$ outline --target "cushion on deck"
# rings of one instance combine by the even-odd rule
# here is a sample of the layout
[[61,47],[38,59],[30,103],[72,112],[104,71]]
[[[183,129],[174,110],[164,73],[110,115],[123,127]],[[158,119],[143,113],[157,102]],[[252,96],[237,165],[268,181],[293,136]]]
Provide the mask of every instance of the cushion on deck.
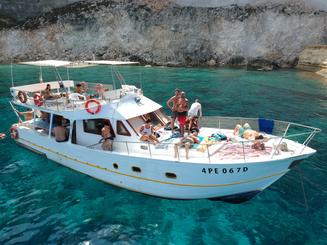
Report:
[[264,132],[268,134],[272,134],[274,126],[274,121],[270,119],[266,119],[260,118],[259,120],[258,118],[259,130],[260,132]]

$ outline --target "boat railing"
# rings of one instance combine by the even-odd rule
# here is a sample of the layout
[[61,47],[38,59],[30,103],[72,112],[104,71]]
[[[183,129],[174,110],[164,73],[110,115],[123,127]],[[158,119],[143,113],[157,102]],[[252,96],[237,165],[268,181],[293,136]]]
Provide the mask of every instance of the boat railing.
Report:
[[[298,148],[289,150],[294,154],[300,154],[303,152],[315,135],[321,131],[320,129],[296,123],[274,120],[276,128],[274,129],[272,134],[268,134],[264,133],[264,138],[262,142],[270,142],[271,149],[269,155],[265,154],[266,159],[272,159],[279,155],[280,146],[285,142],[287,144],[288,140],[294,141],[300,144],[301,147],[296,147]],[[190,149],[190,154],[189,158],[191,161],[196,160],[200,162],[205,162],[210,163],[219,156],[224,155],[227,146],[229,149],[229,153],[236,156],[233,160],[243,161],[246,162],[253,157],[250,153],[253,143],[257,140],[236,140],[232,138],[227,141],[220,141],[207,143],[201,143]],[[169,158],[179,162],[187,160],[186,157],[185,150],[174,143],[162,141],[155,145],[150,143],[137,141],[135,142],[114,140],[113,150],[121,154],[125,154],[131,156],[137,156],[144,157],[145,155],[151,158],[158,159]],[[214,121],[225,129],[233,129],[233,126],[227,126],[227,121],[235,123],[249,123],[253,128],[257,119],[251,118],[231,118],[213,117]],[[89,148],[101,150],[101,142],[87,146]],[[30,120],[21,124],[32,129],[36,129],[34,125]],[[37,131],[42,135],[47,135],[48,130],[44,129]],[[202,152],[202,154],[193,154],[194,150]],[[176,157],[174,157],[175,148],[177,149],[176,153]]]
[[[270,137],[274,136],[273,137],[278,140],[278,144],[275,145],[271,155],[271,160],[275,156],[282,143],[284,139],[288,139],[295,140],[303,146],[299,153],[301,154],[305,149],[317,133],[321,132],[321,129],[297,123],[290,122],[278,120],[271,120],[273,127],[271,128]],[[205,126],[212,127],[217,127],[220,129],[229,129],[233,130],[237,124],[243,125],[248,122],[252,129],[262,133],[259,123],[259,118],[254,118],[232,117],[210,117],[210,120],[205,120],[202,122]],[[305,132],[302,131],[305,130]]]
[[[145,142],[115,141],[113,146],[114,151],[132,156],[139,156],[144,157],[144,154],[150,158],[158,159],[169,158],[179,162],[187,160],[185,150],[180,147],[175,143],[161,142],[156,145]],[[231,140],[229,141],[221,141],[213,143],[201,143],[196,145],[198,147],[190,149],[190,155],[189,159],[192,161],[197,160],[200,162],[212,163],[216,156],[224,155],[225,146],[234,151],[235,152],[228,152],[234,156],[231,160],[236,160],[246,162],[254,158],[250,151],[255,140],[235,141]],[[297,151],[289,150],[292,154],[301,154],[305,148],[319,130],[315,130],[308,132],[295,134],[284,136],[274,136],[272,135],[267,139],[277,143],[272,143],[270,154],[264,154],[267,160],[272,159],[278,155],[278,150],[281,144],[286,140],[301,136],[301,137],[305,136],[305,140],[302,144],[303,147],[295,150]],[[89,147],[90,148],[101,149],[100,143]],[[193,154],[192,149],[203,152],[201,154]],[[175,148],[177,149],[176,153],[176,157],[174,157],[175,152]],[[265,142],[266,138],[262,141]]]

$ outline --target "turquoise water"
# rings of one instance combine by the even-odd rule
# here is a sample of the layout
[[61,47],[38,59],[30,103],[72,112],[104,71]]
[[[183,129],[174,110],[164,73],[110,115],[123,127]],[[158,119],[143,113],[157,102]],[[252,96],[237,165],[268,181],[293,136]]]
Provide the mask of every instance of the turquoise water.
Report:
[[[299,166],[252,200],[238,205],[206,200],[180,201],[156,198],[114,187],[73,171],[17,146],[8,138],[0,142],[0,244],[88,244],[167,244],[327,244],[327,168],[326,163],[327,153],[327,81],[308,73],[286,70],[271,72],[259,72],[234,69],[156,68],[130,67],[118,68],[132,83],[142,87],[146,95],[164,105],[166,101],[172,94],[175,86],[185,90],[189,99],[199,97],[204,109],[204,114],[208,116],[218,115],[225,116],[266,117],[301,123],[318,127],[324,130],[309,144],[319,152]],[[10,66],[1,65],[0,70],[0,132],[7,132],[11,124],[17,121],[8,104],[10,82]],[[71,70],[70,78],[107,82],[111,81],[110,69],[103,67]],[[38,81],[38,69],[25,66],[15,66],[15,80],[21,84]],[[44,71],[44,80],[48,81],[54,79],[53,71]],[[66,70],[61,70],[62,77],[66,78]]]

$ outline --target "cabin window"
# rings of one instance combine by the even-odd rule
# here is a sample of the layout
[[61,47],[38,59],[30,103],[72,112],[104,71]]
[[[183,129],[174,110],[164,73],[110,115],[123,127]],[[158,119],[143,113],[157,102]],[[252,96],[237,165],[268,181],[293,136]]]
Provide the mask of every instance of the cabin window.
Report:
[[110,122],[108,119],[90,119],[86,120],[83,120],[83,122],[84,132],[94,134],[101,135],[101,129],[103,128],[104,124],[106,121],[109,122],[110,127],[112,136],[115,136]]
[[141,168],[134,166],[132,166],[132,170],[135,172],[141,173],[139,172],[141,172]]
[[113,163],[113,167],[116,169],[118,169],[119,168],[117,163]]
[[162,108],[155,111],[155,112],[160,119],[164,124],[167,124],[170,120],[167,116],[163,111]]
[[118,135],[131,136],[130,132],[129,132],[125,126],[122,121],[118,120],[116,124],[117,132]]
[[166,172],[165,175],[167,178],[176,179],[177,178],[176,174],[168,172]]
[[137,117],[131,118],[128,120],[127,121],[129,124],[133,129],[137,135],[140,135],[140,131],[139,133],[141,126],[145,123],[145,119],[144,121],[143,117],[139,116]]
[[151,123],[155,128],[163,126],[163,123],[159,118],[154,112],[150,112],[152,113],[145,114],[143,115],[145,120],[150,119],[151,119]]

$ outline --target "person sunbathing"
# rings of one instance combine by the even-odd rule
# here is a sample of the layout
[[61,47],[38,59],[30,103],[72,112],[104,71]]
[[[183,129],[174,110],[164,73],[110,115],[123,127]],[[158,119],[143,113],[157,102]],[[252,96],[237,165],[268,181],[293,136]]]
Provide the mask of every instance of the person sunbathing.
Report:
[[186,155],[186,159],[189,159],[189,150],[193,145],[194,144],[199,144],[200,142],[199,138],[198,137],[198,131],[194,130],[192,133],[192,134],[186,136],[181,139],[180,142],[176,143],[174,146],[174,158],[176,158],[178,153],[178,147],[185,147]]
[[245,139],[251,140],[255,140],[256,138],[260,136],[260,135],[257,131],[253,130],[249,124],[247,123],[246,123],[242,126],[239,124],[236,125],[234,129],[234,135],[237,136],[241,137]]

